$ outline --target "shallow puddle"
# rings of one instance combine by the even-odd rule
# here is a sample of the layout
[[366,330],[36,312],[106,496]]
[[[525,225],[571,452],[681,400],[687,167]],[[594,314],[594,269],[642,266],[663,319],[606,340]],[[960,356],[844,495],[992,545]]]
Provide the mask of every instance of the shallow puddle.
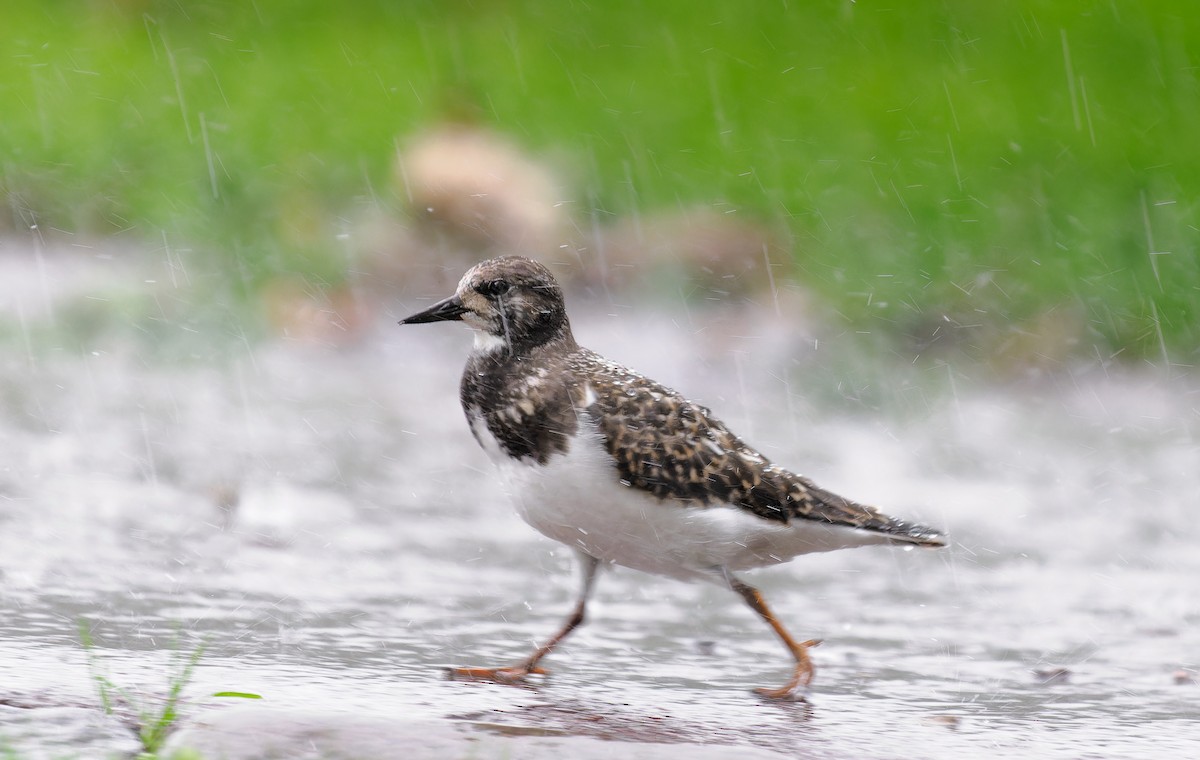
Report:
[[1200,567],[1191,528],[1198,482],[1196,380],[1089,367],[1011,386],[946,381],[947,371],[873,367],[855,380],[885,402],[877,410],[847,400],[844,382],[814,342],[759,312],[670,312],[579,302],[571,308],[579,340],[703,401],[766,454],[836,491],[949,530],[954,544],[939,552],[868,549],[805,558],[751,577],[796,636],[818,638],[816,682],[807,703],[771,704],[749,692],[786,679],[789,660],[770,632],[726,590],[675,583],[618,569],[602,576],[588,625],[549,660],[550,680],[529,689],[445,681],[444,666],[512,662],[556,628],[570,607],[577,584],[570,554],[523,525],[508,507],[458,408],[457,382],[470,340],[462,329],[397,328],[387,314],[353,346],[333,348],[278,340],[188,361],[145,358],[128,339],[100,337],[72,350],[37,349],[5,360],[0,417],[0,736],[17,758],[123,755],[136,751],[118,726],[83,730],[98,702],[77,627],[90,627],[97,661],[132,699],[161,700],[176,650],[206,649],[186,696],[185,722],[246,701],[208,696],[221,691],[256,693],[271,707],[384,719],[448,720],[503,737],[585,737],[638,742],[753,746],[787,757],[1185,757],[1200,751],[1200,600],[1194,588]]

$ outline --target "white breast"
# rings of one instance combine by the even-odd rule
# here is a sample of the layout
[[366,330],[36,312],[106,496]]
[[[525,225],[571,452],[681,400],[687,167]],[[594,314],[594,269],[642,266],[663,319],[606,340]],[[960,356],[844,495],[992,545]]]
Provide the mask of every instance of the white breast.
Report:
[[727,505],[699,506],[673,500],[661,500],[641,490],[623,484],[595,426],[581,416],[581,429],[565,455],[555,455],[543,466],[530,459],[516,461],[507,456],[481,419],[471,419],[472,427],[492,460],[497,463],[521,517],[544,535],[608,562],[682,580],[711,579],[715,569],[742,570],[782,563],[800,554],[888,542],[885,536],[807,520],[793,520],[789,525],[761,518],[745,510]]

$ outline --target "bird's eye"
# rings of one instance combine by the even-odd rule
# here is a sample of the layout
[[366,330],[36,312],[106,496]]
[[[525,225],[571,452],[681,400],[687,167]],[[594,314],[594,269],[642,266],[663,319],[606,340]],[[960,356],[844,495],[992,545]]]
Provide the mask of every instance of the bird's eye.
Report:
[[492,280],[480,284],[475,290],[486,297],[492,297],[504,295],[511,289],[510,283],[504,280]]

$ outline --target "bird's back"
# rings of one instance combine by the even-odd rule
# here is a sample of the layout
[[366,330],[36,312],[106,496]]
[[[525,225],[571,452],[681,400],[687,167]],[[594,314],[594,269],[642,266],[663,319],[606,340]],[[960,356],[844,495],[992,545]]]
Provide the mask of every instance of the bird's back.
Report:
[[599,429],[622,482],[665,501],[677,501],[693,507],[725,506],[743,510],[763,519],[786,525],[798,521],[814,521],[888,536],[901,543],[931,546],[944,546],[944,537],[936,530],[890,517],[871,506],[862,505],[821,488],[806,478],[775,465],[736,436],[706,408],[688,400],[669,388],[585,349],[578,349],[567,363],[582,388],[576,393]]

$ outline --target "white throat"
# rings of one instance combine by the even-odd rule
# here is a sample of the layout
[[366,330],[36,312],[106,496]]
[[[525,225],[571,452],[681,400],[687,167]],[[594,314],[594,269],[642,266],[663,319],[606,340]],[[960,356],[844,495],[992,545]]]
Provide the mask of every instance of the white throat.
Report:
[[497,336],[483,330],[476,329],[474,332],[474,349],[476,353],[487,354],[507,349],[507,343],[503,337]]

